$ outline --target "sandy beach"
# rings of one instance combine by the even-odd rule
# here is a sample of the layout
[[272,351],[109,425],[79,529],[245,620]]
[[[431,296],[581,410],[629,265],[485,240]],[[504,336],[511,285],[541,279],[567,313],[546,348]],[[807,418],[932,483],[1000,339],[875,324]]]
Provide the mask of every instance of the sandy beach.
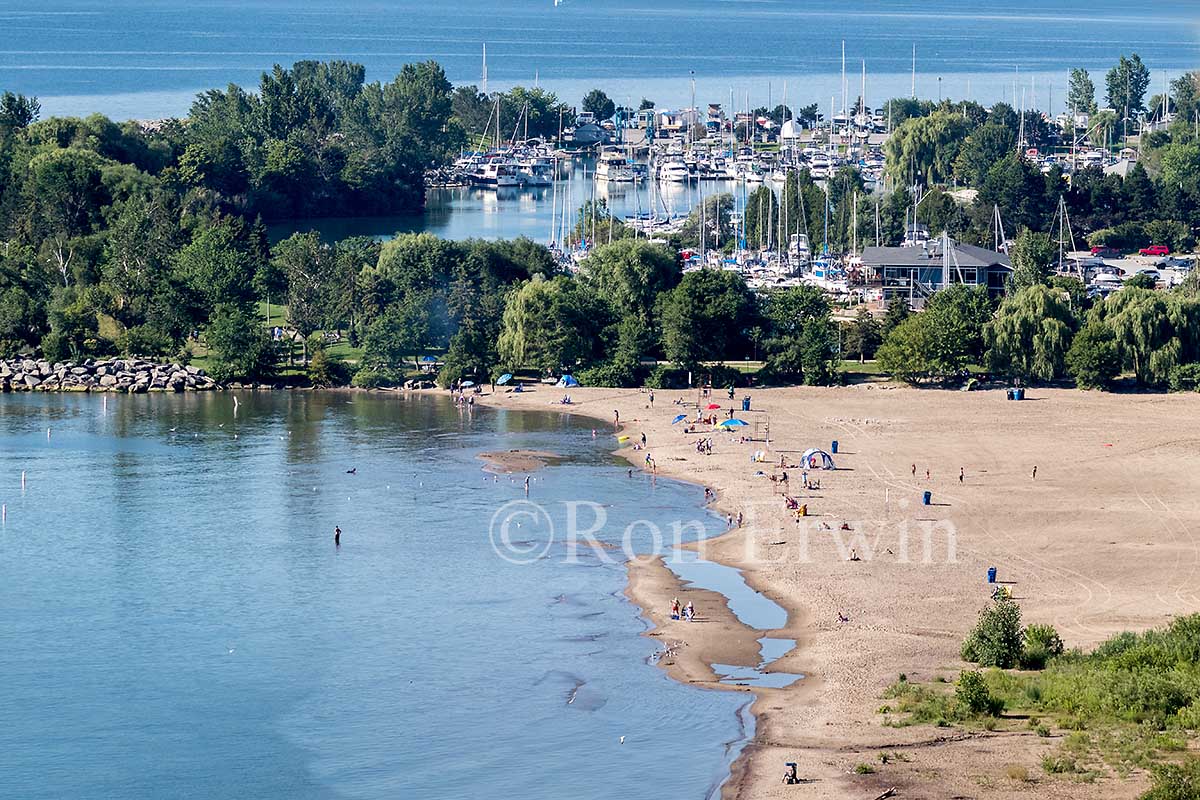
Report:
[[[617,444],[612,412],[620,411],[625,456],[640,466],[649,452],[660,474],[702,483],[716,491],[719,512],[744,515],[744,525],[702,545],[703,557],[741,569],[748,583],[789,610],[788,627],[774,633],[797,639],[799,645],[772,668],[807,676],[789,689],[755,691],[756,732],[725,787],[726,798],[870,798],[896,786],[896,796],[930,798],[973,797],[1133,798],[1149,784],[1145,773],[1082,785],[1045,776],[1037,764],[1061,737],[1038,738],[1032,731],[988,732],[924,726],[889,728],[878,713],[884,691],[902,672],[917,681],[957,677],[959,644],[990,596],[985,571],[994,565],[1031,622],[1053,623],[1070,647],[1091,647],[1116,632],[1161,626],[1175,615],[1200,611],[1200,552],[1196,537],[1200,514],[1191,476],[1200,439],[1194,397],[1183,395],[1112,395],[1048,389],[1030,390],[1026,402],[1009,402],[1002,391],[968,393],[867,384],[848,387],[753,390],[753,411],[736,415],[758,424],[744,430],[769,436],[769,444],[704,426],[693,435],[670,423],[678,413],[695,414],[698,391],[656,391],[653,408],[644,390],[572,389],[572,406],[560,406],[555,389],[483,397],[486,405],[586,414]],[[660,663],[678,680],[715,686],[710,663],[754,664],[757,632],[741,625],[719,598],[684,586],[655,558],[631,562],[629,594],[657,627],[648,633],[668,648]],[[837,439],[836,470],[809,474],[822,482],[820,490],[804,491],[800,468],[788,468],[788,487],[770,480],[811,446],[829,450]],[[669,620],[670,598],[690,596],[702,612],[696,624]],[[779,780],[787,761],[796,761],[805,784],[787,787]],[[801,519],[785,507],[782,491],[808,505],[809,517]],[[1007,776],[1012,764],[1027,767],[1032,783]],[[712,437],[712,455],[696,452],[695,440]],[[875,764],[874,774],[853,774],[862,761]],[[647,438],[646,452],[632,451],[642,432]],[[880,766],[881,751],[899,755]],[[730,405],[723,391],[710,401]],[[767,462],[750,460],[761,449]]]

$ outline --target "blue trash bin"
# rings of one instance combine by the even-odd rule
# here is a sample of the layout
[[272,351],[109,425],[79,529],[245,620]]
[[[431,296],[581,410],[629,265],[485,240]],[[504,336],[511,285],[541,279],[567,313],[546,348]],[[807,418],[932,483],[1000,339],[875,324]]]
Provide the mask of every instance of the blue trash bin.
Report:
[[750,411],[751,404],[751,400],[750,396],[746,396],[742,398],[742,411]]
[[925,491],[923,494],[923,505],[927,506],[931,505],[931,501],[932,495],[931,491]]
[[993,584],[996,582],[997,572],[997,568],[993,566],[988,568],[987,573],[987,580],[989,584]]
[[831,444],[831,454],[838,454],[838,440],[833,440]]
[[1022,402],[1025,398],[1025,388],[1016,388],[1015,391],[1015,399]]

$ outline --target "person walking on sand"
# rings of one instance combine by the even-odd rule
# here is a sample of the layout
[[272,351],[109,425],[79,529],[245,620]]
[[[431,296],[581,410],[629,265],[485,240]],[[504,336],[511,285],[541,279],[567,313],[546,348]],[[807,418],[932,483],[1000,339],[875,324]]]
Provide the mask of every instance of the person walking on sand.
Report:
[[671,619],[679,619],[681,614],[680,601],[676,596],[671,603]]
[[916,469],[917,469],[915,464],[914,462],[911,466],[911,471],[912,477],[914,477],[915,479],[916,473]]
[[925,477],[927,481],[930,480],[931,475],[930,474],[930,470],[927,468],[925,472]]
[[695,611],[692,601],[689,601],[684,610],[684,614],[688,622],[694,621]]
[[650,407],[653,408],[654,402],[654,393],[651,389],[648,396],[649,402]]
[[744,517],[743,516],[743,511],[738,511],[736,519],[738,529],[743,526]]
[[341,531],[339,526],[335,526],[334,539],[335,544],[335,548],[340,548],[340,541]]
[[647,443],[647,438],[644,432],[642,432],[640,438],[641,443],[643,447],[645,447]]
[[530,479],[528,475],[524,479],[524,491],[526,496],[530,495],[529,494],[530,486]]
[[1033,466],[1032,475],[1032,479],[1036,479],[1037,473],[1037,469],[1038,469],[1036,465]]
[[964,483],[965,473],[965,468],[960,467],[960,472],[958,477],[960,484]]

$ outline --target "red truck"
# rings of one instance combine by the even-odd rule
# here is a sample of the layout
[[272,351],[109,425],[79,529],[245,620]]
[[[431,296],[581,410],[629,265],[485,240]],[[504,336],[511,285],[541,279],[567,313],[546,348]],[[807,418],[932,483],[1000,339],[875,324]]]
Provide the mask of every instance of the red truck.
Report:
[[1170,254],[1170,248],[1164,245],[1155,245],[1139,250],[1140,256],[1154,256],[1152,257],[1166,256]]
[[1091,249],[1091,255],[1099,257],[1117,257],[1121,256],[1121,252],[1118,248],[1110,246],[1093,246]]

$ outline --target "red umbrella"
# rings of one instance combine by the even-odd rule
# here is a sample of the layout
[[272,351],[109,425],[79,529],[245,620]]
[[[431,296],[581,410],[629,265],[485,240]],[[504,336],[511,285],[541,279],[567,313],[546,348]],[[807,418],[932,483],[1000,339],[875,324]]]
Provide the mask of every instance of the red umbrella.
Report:
[[714,403],[707,405],[707,410],[716,410],[721,408],[722,407],[718,404]]

